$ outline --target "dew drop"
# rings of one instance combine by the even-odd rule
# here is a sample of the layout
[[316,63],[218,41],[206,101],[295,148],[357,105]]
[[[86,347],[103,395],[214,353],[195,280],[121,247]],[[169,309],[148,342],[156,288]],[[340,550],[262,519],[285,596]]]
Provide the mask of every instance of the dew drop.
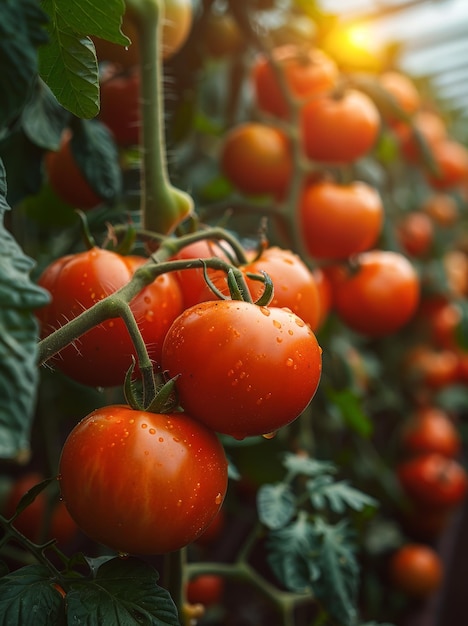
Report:
[[[162,443],[163,441],[164,443],[164,439],[163,437],[159,437],[158,441]],[[150,431],[151,433],[151,430]]]
[[149,322],[154,320],[154,311],[148,310],[150,311],[146,311],[145,316],[145,320]]
[[144,424],[141,424],[141,428],[144,429],[146,429],[148,425],[146,423],[142,423]]
[[273,439],[276,435],[277,430],[272,432],[263,434],[262,437],[265,439],[269,440]]
[[235,374],[235,371],[232,369],[231,369],[227,372],[227,376],[230,377]]
[[149,432],[151,435],[155,435],[156,434],[156,430],[154,428],[150,428],[149,431]]
[[260,310],[263,315],[267,316],[267,317],[271,315],[271,310],[266,307],[260,307]]
[[288,367],[292,367],[294,364],[294,360],[292,358],[288,358],[286,361],[286,366]]
[[135,421],[133,418],[129,420],[129,424],[133,424]]
[[276,342],[278,343],[282,343],[283,341],[284,340],[280,337],[276,337]]
[[215,498],[215,504],[219,505],[221,504],[223,499],[221,493],[218,493],[216,497]]
[[114,321],[109,321],[108,323],[108,327],[110,328],[114,327]]
[[129,555],[128,553],[119,551],[118,553],[118,557],[122,559],[126,559],[130,556]]
[[296,325],[300,327],[304,327],[305,326],[305,322],[301,319],[297,317],[296,316],[295,321]]
[[273,320],[273,324],[277,329],[281,329],[282,325],[281,324],[278,320]]
[[294,334],[293,330],[289,329],[288,332],[289,335],[291,336],[295,335]]
[[180,498],[177,502],[177,506],[180,507],[182,506],[182,501]]
[[144,298],[144,302],[148,304],[151,302],[151,298],[149,296],[145,296]]

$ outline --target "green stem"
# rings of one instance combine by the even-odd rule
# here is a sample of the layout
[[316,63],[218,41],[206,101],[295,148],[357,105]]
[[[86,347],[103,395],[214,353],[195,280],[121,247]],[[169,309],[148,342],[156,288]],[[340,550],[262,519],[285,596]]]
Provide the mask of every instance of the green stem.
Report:
[[169,592],[176,606],[178,613],[180,622],[184,623],[184,615],[183,611],[185,600],[185,583],[186,561],[187,557],[186,552],[186,547],[166,554],[164,560],[164,586]]
[[163,78],[162,31],[164,12],[164,0],[126,0],[138,33],[138,40],[140,56],[140,96],[142,168],[141,173],[141,220],[143,228],[160,233],[169,233],[193,210],[193,201],[188,195],[172,187],[168,174],[164,125]]

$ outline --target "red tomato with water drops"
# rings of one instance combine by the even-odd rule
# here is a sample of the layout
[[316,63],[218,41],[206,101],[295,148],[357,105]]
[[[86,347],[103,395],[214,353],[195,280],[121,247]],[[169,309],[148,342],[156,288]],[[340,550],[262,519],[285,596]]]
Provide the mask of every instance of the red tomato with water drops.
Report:
[[178,376],[175,384],[181,405],[186,412],[214,430],[241,439],[245,437],[270,433],[292,422],[307,406],[316,392],[321,377],[321,349],[314,334],[308,325],[296,315],[286,309],[262,307],[242,301],[225,300],[200,303],[186,310],[175,320],[166,336],[163,347],[162,365],[171,377]]
[[127,406],[118,405],[102,407],[85,417],[71,432],[63,445],[59,468],[60,489],[66,506],[78,526],[92,539],[122,553],[155,554],[173,551],[194,541],[206,530],[219,511],[224,499],[227,487],[227,463],[223,447],[214,433],[187,415],[182,413],[158,414],[135,410]]
[[[41,334],[44,338],[65,323],[129,282],[135,270],[147,260],[143,257],[122,256],[117,253],[95,247],[90,250],[59,258],[46,268],[37,282],[51,293],[53,299],[49,305],[36,311],[41,324]],[[106,320],[83,335],[62,350],[53,360],[54,366],[76,381],[86,385],[106,387],[121,385],[136,353],[125,324],[120,318]],[[148,348],[149,355],[157,367],[160,362],[163,339],[172,322],[183,310],[182,297],[177,280],[169,274],[163,274],[139,293],[129,304]]]

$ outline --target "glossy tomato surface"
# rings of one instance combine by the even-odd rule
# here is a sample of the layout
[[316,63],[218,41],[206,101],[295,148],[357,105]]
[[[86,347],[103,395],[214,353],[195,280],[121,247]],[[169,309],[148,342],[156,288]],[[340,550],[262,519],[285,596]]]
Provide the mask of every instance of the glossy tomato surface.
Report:
[[[314,332],[317,329],[321,313],[321,307],[320,296],[314,275],[308,268],[299,256],[291,251],[274,246],[264,250],[259,257],[240,267],[245,277],[246,283],[253,300],[257,301],[262,295],[265,288],[261,281],[249,278],[249,274],[260,275],[265,271],[273,282],[274,291],[272,300],[267,306],[281,308],[286,307],[308,324]],[[212,278],[214,284],[224,295],[229,296],[229,291],[225,272],[216,272]],[[215,293],[206,285],[203,300],[211,300],[216,299]]]
[[73,429],[64,444],[60,460],[59,475],[61,492],[67,508],[79,527],[93,540],[123,553],[156,554],[175,550],[195,540],[209,525],[221,507],[227,487],[227,463],[223,448],[215,434],[198,422],[183,414],[164,415],[134,410],[127,406],[116,405],[101,408],[88,415]]
[[396,332],[412,318],[418,307],[420,290],[417,272],[409,260],[401,254],[389,251],[372,250],[358,255],[356,270],[336,274],[333,281],[334,306],[338,315],[350,328],[367,336],[377,337]]
[[301,118],[301,128],[305,153],[310,159],[330,163],[342,164],[353,162],[367,154],[375,144],[380,128],[380,116],[378,110],[372,100],[365,94],[355,90],[350,90],[339,96],[325,95],[310,100],[303,108]]
[[241,439],[247,436],[271,433],[291,422],[306,408],[316,391],[321,376],[321,349],[314,334],[307,324],[293,313],[285,309],[262,307],[242,301],[225,300],[201,303],[190,308],[175,320],[164,341],[162,364],[171,377],[178,376],[176,386],[181,404],[185,411],[216,431]]
[[113,72],[105,76],[100,82],[100,110],[99,119],[111,130],[117,144],[123,146],[138,145],[141,122],[140,103],[140,86],[139,73],[135,70],[120,74],[115,67]]
[[384,212],[382,201],[378,192],[367,184],[357,181],[347,185],[341,185],[331,181],[325,181],[305,186],[300,205],[300,219],[304,241],[309,253],[313,258],[336,260],[345,259],[353,254],[365,251],[375,245],[380,234],[383,222]]
[[[136,268],[147,260],[143,257],[126,257],[97,247],[86,251],[60,258],[47,267],[37,282],[51,293],[53,302],[36,312],[41,323],[41,335],[45,337],[65,323],[129,282]],[[53,362],[56,367],[75,380],[86,385],[107,387],[121,385],[136,353],[124,322],[119,318],[107,320],[90,330],[60,352]],[[157,367],[160,361],[163,339],[172,322],[183,309],[181,290],[175,278],[168,274],[163,274],[143,290],[129,303],[147,346],[150,357]]]

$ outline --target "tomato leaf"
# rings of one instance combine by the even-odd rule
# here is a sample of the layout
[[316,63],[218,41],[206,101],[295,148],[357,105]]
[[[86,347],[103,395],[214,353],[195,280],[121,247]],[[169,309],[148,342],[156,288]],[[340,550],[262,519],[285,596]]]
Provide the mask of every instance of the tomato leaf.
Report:
[[105,200],[113,200],[120,194],[122,187],[122,178],[118,152],[111,133],[101,122],[94,120],[84,120],[78,119],[73,122],[73,134],[70,145],[73,156],[81,172],[96,194]]
[[20,113],[30,94],[30,90],[38,71],[37,47],[47,42],[47,35],[44,26],[47,22],[47,16],[40,8],[35,0],[7,0],[2,3],[2,10],[0,24],[0,65],[2,69],[0,81],[0,91],[2,95],[0,102],[0,125],[3,129]]
[[284,454],[283,463],[288,472],[288,476],[292,478],[298,475],[313,476],[324,473],[333,473],[337,470],[333,463],[326,461],[321,461],[300,455],[296,455],[288,452]]
[[0,160],[0,458],[11,458],[19,456],[30,447],[28,439],[35,401],[38,373],[36,361],[38,328],[32,310],[47,303],[49,299],[48,293],[31,282],[29,273],[33,265],[32,260],[24,254],[12,236],[3,225],[3,213],[9,209],[6,199],[5,170]]
[[457,344],[462,350],[467,351],[468,349],[468,303],[463,299],[458,299],[457,302],[457,306],[460,312],[460,318],[456,327],[455,332],[455,336]]
[[50,571],[42,565],[30,565],[21,568],[7,575],[0,579],[0,626],[9,626],[13,624],[20,624],[24,626],[48,626],[59,623],[60,617],[63,613],[63,601],[61,596],[53,586],[53,582],[50,577]]
[[70,115],[68,111],[61,107],[48,87],[42,80],[38,80],[35,87],[33,96],[28,102],[23,110],[21,122],[22,128],[25,134],[33,144],[45,150],[53,150],[59,147],[62,132],[67,122]]
[[296,520],[283,528],[273,530],[269,535],[267,543],[267,559],[274,573],[280,582],[289,590],[301,593],[311,592],[312,583],[320,574],[316,561],[316,553],[317,547],[314,540],[313,528],[305,513],[301,511]]
[[96,626],[107,623],[111,614],[113,626],[139,626],[143,623],[153,626],[179,626],[177,611],[168,591],[158,586],[158,572],[148,564],[134,557],[128,558],[113,558],[100,565],[93,580],[73,583],[67,595],[67,611],[69,623],[78,623],[84,626]]
[[309,522],[305,513],[301,512],[296,520],[288,526],[271,532],[267,544],[269,562],[275,574],[287,589],[297,592],[312,592],[335,621],[343,626],[357,626],[356,604],[358,580],[358,567],[349,530],[345,521],[332,526],[319,518]]
[[285,483],[279,483],[275,484],[269,484],[263,485],[259,488],[257,496],[257,504],[259,519],[266,526],[271,529],[279,529],[286,525],[294,516],[296,512],[296,499],[289,485]]
[[39,70],[42,77],[62,105],[77,116],[86,119],[94,118],[99,113],[99,86],[97,61],[93,43],[88,36],[95,35],[127,46],[131,41],[119,30],[125,6],[123,0],[110,0],[104,4],[91,0],[72,3],[67,0],[42,0],[42,4],[50,19],[48,30],[50,38],[48,44],[39,50]]
[[346,481],[335,481],[333,477],[329,475],[322,475],[307,481],[306,487],[309,494],[312,505],[317,509],[323,509],[328,505],[335,513],[343,513],[348,507],[360,512],[365,506],[376,507],[378,503],[375,499],[349,485]]

